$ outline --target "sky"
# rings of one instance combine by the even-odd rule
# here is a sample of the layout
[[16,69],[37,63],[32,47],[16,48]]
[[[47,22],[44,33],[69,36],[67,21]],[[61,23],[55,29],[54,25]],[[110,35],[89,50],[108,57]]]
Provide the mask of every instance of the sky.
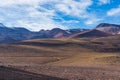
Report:
[[24,27],[30,30],[34,31],[38,31],[42,29],[63,28],[61,29],[64,29],[80,28],[91,29],[97,27],[95,26],[101,23],[105,23],[120,24],[120,0],[0,0],[0,22],[9,27]]

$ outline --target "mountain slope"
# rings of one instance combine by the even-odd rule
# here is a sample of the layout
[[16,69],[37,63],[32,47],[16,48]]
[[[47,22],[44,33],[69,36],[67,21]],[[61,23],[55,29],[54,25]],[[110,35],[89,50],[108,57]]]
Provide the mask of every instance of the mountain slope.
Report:
[[105,37],[110,36],[112,35],[98,30],[94,29],[95,30],[86,31],[75,34],[70,36],[69,38],[84,38],[82,37],[90,38],[101,37]]
[[54,37],[52,38],[63,38],[68,36],[70,34],[66,32],[68,31],[63,30],[59,28],[55,28],[53,29],[48,33],[52,36]]
[[99,24],[96,28],[98,30],[111,34],[118,34],[120,31],[120,25],[112,24],[104,23]]

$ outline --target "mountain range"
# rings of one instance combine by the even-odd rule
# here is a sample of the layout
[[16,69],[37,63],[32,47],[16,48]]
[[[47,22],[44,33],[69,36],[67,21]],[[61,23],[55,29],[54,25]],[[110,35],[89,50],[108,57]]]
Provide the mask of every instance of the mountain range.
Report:
[[102,37],[111,36],[115,35],[120,34],[120,25],[113,24],[103,23],[100,24],[95,28],[91,30],[87,29],[72,29],[64,30],[59,28],[55,28],[51,30],[41,30],[37,32],[29,31],[28,29],[20,27],[15,27],[11,28],[7,27],[1,23],[0,24],[0,43],[10,43],[24,40],[35,39],[53,38],[64,38],[68,37],[69,38],[77,38],[88,37],[86,38],[90,37],[88,38],[97,37]]

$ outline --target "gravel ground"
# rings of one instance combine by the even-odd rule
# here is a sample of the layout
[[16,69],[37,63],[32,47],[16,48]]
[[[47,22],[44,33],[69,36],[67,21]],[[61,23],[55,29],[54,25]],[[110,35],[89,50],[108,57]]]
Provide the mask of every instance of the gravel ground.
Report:
[[67,80],[65,79],[59,78],[45,75],[33,73],[26,71],[13,68],[8,67],[0,66],[0,80]]
[[[18,67],[16,68],[27,70],[25,71],[36,72],[34,73],[40,74],[52,76],[66,79],[67,80],[120,80],[120,68],[118,67],[101,67],[103,68],[99,67],[70,67],[54,66],[33,66],[35,67],[31,66],[27,66],[23,67]],[[51,80],[53,79],[48,79]]]

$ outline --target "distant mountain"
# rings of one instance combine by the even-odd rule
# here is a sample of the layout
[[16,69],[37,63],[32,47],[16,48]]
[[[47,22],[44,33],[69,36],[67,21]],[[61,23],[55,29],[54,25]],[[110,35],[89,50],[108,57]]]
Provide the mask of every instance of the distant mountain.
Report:
[[103,37],[110,36],[114,34],[114,35],[116,34],[120,34],[120,25],[113,24],[103,23],[99,24],[96,28],[92,30],[86,29],[72,29],[64,30],[59,28],[55,28],[51,30],[41,30],[37,32],[33,32],[21,27],[17,27],[11,28],[7,27],[1,23],[0,24],[0,43],[8,43],[20,41],[25,40],[34,39],[55,38],[67,38],[65,37],[72,38],[79,38],[86,37],[90,38],[97,37]]
[[69,33],[66,31],[59,28],[55,28],[49,31],[50,36],[52,36],[54,38],[63,38],[69,36]]
[[103,37],[110,36],[112,35],[107,33],[94,29],[92,30],[84,31],[70,36],[69,38],[83,38],[84,37],[88,38],[92,38],[95,37],[93,38],[99,37]]
[[11,28],[7,27],[1,23],[0,24],[0,43],[9,43],[19,41],[33,39],[49,38],[63,38],[67,37],[71,35],[82,31],[81,29],[76,29],[64,30],[59,28],[55,28],[51,30],[41,30],[37,32],[33,32],[21,27],[17,27]]
[[99,24],[96,28],[98,30],[108,33],[112,34],[116,34],[120,33],[120,25],[112,24],[104,23]]
[[1,23],[0,22],[0,27],[7,27]]
[[66,30],[69,34],[73,34],[77,33],[82,32],[82,29],[68,29],[70,30]]

